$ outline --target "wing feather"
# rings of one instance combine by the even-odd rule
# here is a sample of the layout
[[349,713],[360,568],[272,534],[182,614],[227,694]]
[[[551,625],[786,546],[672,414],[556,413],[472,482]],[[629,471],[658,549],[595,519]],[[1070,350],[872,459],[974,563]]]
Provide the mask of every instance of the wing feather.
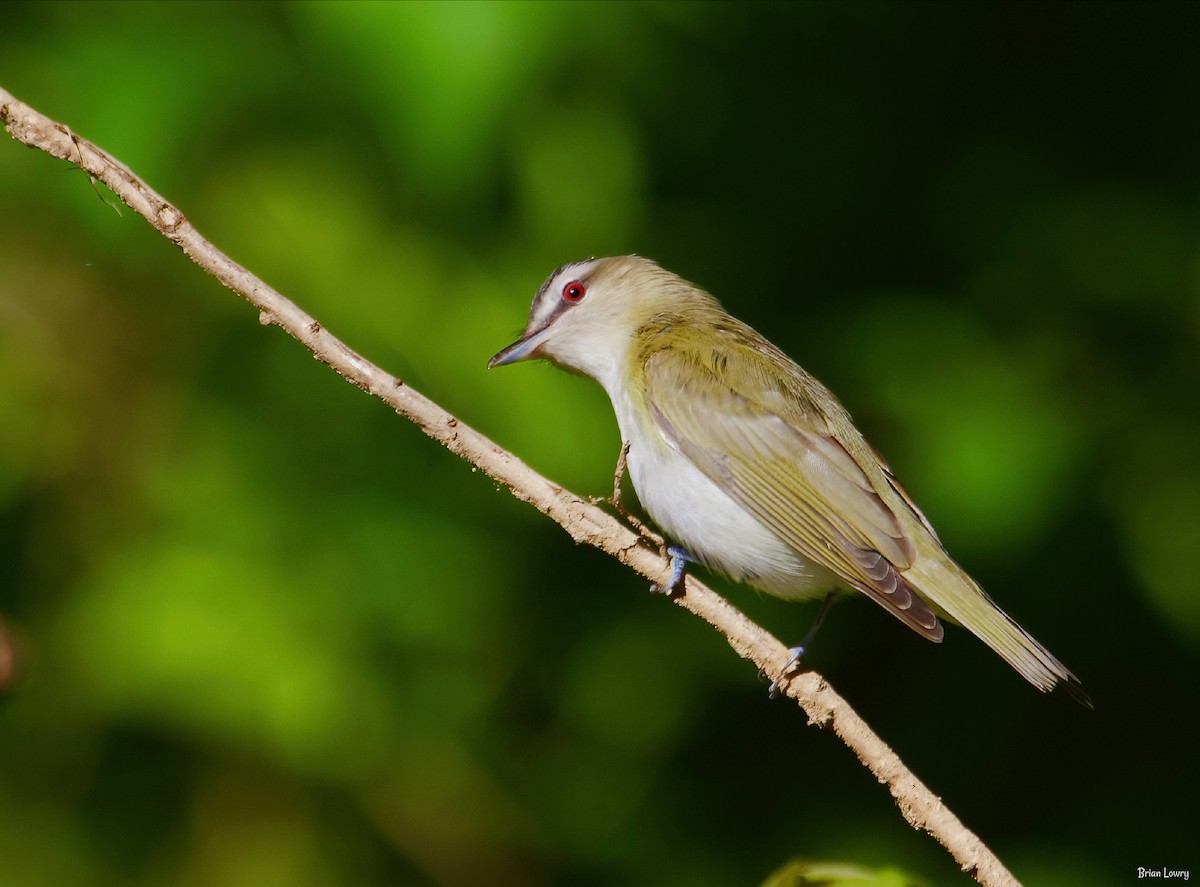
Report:
[[[645,357],[647,402],[651,415],[665,439],[725,492],[805,558],[835,574],[845,585],[863,592],[923,636],[938,641],[944,632],[933,611],[909,586],[901,573],[915,564],[918,550],[905,528],[853,456],[832,433],[818,403],[799,400],[784,381],[774,377],[764,356],[735,341],[721,343],[725,354],[696,345],[689,336]],[[743,351],[730,361],[729,348]],[[737,375],[729,367],[743,367]]]

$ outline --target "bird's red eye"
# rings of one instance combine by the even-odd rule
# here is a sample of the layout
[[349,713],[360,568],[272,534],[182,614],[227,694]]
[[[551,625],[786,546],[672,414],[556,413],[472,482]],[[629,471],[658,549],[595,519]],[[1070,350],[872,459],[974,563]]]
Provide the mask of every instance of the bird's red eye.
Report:
[[569,302],[576,303],[581,301],[584,297],[586,293],[586,288],[580,281],[571,281],[564,286],[562,294],[563,299]]

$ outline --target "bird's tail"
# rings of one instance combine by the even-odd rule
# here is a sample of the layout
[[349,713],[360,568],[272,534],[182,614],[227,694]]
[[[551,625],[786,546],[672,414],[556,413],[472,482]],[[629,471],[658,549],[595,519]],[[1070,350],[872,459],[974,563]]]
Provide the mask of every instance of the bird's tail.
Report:
[[1076,676],[1045,647],[998,607],[976,582],[939,547],[936,552],[922,552],[915,565],[903,573],[905,579],[939,613],[962,625],[984,642],[1038,689],[1048,693],[1061,683],[1069,695],[1088,708],[1092,708],[1092,702]]

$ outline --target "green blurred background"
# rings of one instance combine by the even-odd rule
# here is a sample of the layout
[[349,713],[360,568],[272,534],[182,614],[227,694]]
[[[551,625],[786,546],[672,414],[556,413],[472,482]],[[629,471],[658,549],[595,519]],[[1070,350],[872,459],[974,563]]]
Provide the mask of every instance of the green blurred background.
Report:
[[[181,208],[210,240],[312,313],[342,339],[577,493],[606,493],[619,441],[600,388],[540,365],[485,372],[486,358],[512,339],[542,278],[567,259],[638,251],[706,287],[835,389],[929,515],[950,548],[1005,607],[1079,674],[1098,703],[1094,713],[1037,693],[965,631],[929,646],[868,603],[840,605],[811,660],[967,824],[1028,884],[1115,885],[1134,882],[1137,866],[1200,869],[1194,836],[1200,603],[1200,5],[994,4],[6,3],[0,11],[0,86],[110,151]],[[889,798],[832,735],[811,728],[710,630],[504,492],[322,366],[127,211],[118,218],[76,170],[5,138],[0,148],[0,884],[9,885],[755,885],[794,856],[902,869],[928,885],[965,882],[944,850],[904,824]],[[759,622],[794,643],[815,612],[717,584]]]

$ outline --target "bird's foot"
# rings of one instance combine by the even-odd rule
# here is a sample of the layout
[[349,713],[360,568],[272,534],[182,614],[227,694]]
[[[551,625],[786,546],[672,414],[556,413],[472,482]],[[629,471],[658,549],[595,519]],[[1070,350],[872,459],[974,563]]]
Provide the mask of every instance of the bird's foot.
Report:
[[681,588],[683,582],[686,563],[695,559],[684,549],[677,546],[669,546],[666,553],[670,556],[671,576],[666,585],[660,588],[657,584],[653,584],[650,589],[652,593],[661,593],[673,597]]
[[810,647],[817,633],[838,595],[838,591],[834,590],[827,594],[815,621],[802,641],[800,645],[788,649],[789,658],[781,671],[780,676],[771,682],[769,689],[769,698],[774,698],[779,694],[781,686],[801,671],[802,659]]
[[768,691],[770,700],[776,698],[779,694],[781,686],[801,671],[803,657],[808,650],[804,644],[788,649],[789,658],[781,670],[780,676],[771,682]]

